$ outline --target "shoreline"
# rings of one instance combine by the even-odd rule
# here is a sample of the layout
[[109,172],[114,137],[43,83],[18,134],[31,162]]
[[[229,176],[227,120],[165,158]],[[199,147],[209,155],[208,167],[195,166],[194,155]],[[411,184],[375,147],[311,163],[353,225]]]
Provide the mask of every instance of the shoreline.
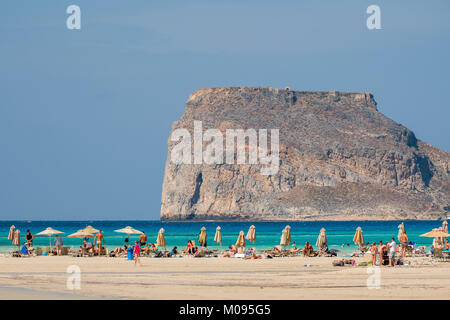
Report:
[[[248,260],[233,258],[141,258],[142,266],[134,266],[134,262],[121,258],[98,257],[80,258],[62,257],[44,257],[22,258],[0,257],[0,299],[5,299],[4,292],[9,291],[5,287],[14,288],[12,294],[17,299],[31,299],[35,289],[52,299],[78,298],[87,299],[193,299],[266,299],[449,299],[448,292],[450,285],[450,263],[446,262],[432,264],[429,258],[406,258],[412,265],[380,268],[380,289],[367,288],[367,282],[370,275],[367,267],[333,267],[331,262],[340,258],[333,257],[287,257],[270,259]],[[69,275],[67,267],[77,265],[81,271],[81,290],[68,290],[66,285]],[[359,263],[364,258],[355,258]]]

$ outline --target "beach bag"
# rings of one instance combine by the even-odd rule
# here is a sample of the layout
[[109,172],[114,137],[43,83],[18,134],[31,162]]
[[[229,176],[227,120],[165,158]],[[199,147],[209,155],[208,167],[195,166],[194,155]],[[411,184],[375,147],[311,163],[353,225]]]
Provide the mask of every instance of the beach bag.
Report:
[[336,260],[332,262],[332,265],[335,266],[344,266],[344,261],[340,260]]

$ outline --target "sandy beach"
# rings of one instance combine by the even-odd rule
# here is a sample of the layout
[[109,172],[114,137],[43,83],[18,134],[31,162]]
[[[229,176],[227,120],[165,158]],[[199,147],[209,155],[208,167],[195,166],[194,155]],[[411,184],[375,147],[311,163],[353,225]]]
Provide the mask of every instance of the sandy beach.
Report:
[[[366,267],[333,267],[331,262],[337,258],[318,257],[308,258],[296,257],[254,260],[245,260],[233,258],[141,258],[142,266],[134,266],[133,262],[120,258],[97,257],[79,258],[64,256],[62,257],[38,257],[22,258],[0,257],[0,299],[393,299],[448,299],[450,290],[450,263],[446,262],[431,264],[429,258],[408,258],[410,266],[382,267],[380,275],[380,289],[368,288],[367,280],[371,275]],[[67,290],[67,268],[72,265],[77,265],[81,271],[81,290]]]

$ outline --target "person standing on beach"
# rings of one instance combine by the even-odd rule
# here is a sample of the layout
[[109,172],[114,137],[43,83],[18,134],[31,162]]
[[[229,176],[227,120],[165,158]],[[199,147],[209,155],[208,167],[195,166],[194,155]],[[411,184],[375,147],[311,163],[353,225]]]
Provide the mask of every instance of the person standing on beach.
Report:
[[139,241],[135,241],[135,243],[133,251],[135,263],[135,267],[136,266],[138,262],[140,266],[141,265],[140,258],[139,260],[140,250],[140,246],[138,242]]
[[382,266],[383,264],[383,258],[386,247],[386,244],[385,246],[381,240],[379,243],[378,249],[379,261],[379,266]]
[[62,254],[62,250],[63,242],[62,237],[58,236],[60,235],[55,235],[54,245],[55,245],[57,252],[57,256],[63,255]]
[[391,266],[393,267],[395,262],[396,244],[395,240],[394,238],[390,239],[392,240],[390,244],[389,242],[388,248],[389,246],[389,266]]
[[102,247],[102,243],[105,244],[105,242],[103,234],[102,235],[102,230],[98,230],[100,231],[95,235],[95,244],[97,245],[98,249],[98,256],[100,256]]
[[405,231],[400,235],[400,239],[399,239],[401,246],[401,256],[404,257],[406,252],[406,250],[408,247],[408,237]]
[[140,246],[145,246],[145,245],[147,241],[147,236],[144,231],[143,233],[142,231],[142,233],[139,238]]
[[30,246],[31,245],[32,247],[33,243],[34,235],[31,233],[29,229],[28,229],[25,237],[28,245]]
[[370,246],[369,250],[372,256],[372,265],[375,266],[376,266],[376,262],[377,248],[376,242],[373,242],[371,248]]

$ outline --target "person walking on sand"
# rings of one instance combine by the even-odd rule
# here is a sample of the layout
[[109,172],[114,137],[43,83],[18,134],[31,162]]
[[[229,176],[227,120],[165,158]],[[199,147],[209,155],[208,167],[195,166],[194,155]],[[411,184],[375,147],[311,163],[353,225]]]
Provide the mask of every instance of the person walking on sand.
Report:
[[104,235],[103,237],[102,230],[98,230],[100,231],[95,235],[95,244],[97,245],[98,249],[98,256],[102,255],[101,254],[102,244],[105,244]]
[[135,267],[136,266],[138,262],[139,265],[141,265],[140,258],[139,260],[140,251],[140,247],[138,241],[135,241],[135,243],[133,251],[135,263]]
[[396,247],[396,243],[394,238],[391,238],[392,241],[390,242],[388,246],[389,250],[389,266],[395,267],[394,266],[395,261]]

